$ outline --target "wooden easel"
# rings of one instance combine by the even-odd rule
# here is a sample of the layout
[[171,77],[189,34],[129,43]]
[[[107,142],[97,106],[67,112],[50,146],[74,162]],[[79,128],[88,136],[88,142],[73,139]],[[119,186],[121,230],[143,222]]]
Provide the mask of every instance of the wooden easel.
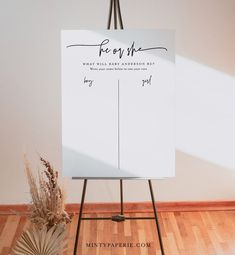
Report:
[[[77,255],[77,250],[80,231],[81,223],[82,220],[109,220],[117,222],[121,222],[127,220],[155,220],[160,247],[162,255],[165,255],[162,239],[161,235],[160,226],[158,218],[156,206],[152,184],[151,180],[149,178],[148,182],[154,214],[154,217],[125,217],[124,213],[123,198],[123,180],[126,179],[130,180],[131,179],[137,179],[135,178],[117,178],[120,182],[120,214],[115,215],[110,217],[95,217],[97,218],[89,217],[82,217],[83,209],[84,205],[87,186],[88,179],[103,179],[101,178],[87,178],[73,177],[73,179],[82,179],[84,180],[79,214],[75,240],[74,249],[73,255]],[[124,29],[122,20],[120,4],[119,0],[110,0],[110,5],[107,29],[111,29],[111,22],[113,18],[114,29],[118,29],[118,20],[119,22],[120,29]],[[105,179],[110,179],[110,180],[115,178],[102,178]],[[83,255],[82,253],[78,255]]]

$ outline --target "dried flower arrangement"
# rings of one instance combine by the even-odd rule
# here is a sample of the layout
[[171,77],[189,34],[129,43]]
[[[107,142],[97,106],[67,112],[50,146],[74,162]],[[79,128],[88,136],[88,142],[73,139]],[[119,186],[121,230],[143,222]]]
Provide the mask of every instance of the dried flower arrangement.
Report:
[[58,172],[54,170],[50,163],[42,157],[39,158],[45,169],[42,173],[38,171],[38,180],[34,177],[29,163],[25,156],[25,168],[31,196],[32,202],[29,207],[29,218],[33,225],[33,228],[23,233],[17,243],[12,252],[13,255],[20,255],[24,254],[35,255],[56,255],[60,254],[64,251],[66,244],[66,224],[71,223],[71,218],[65,210],[65,198],[64,193],[60,187],[58,181]]
[[55,225],[62,224],[66,224],[71,221],[68,215],[65,210],[65,197],[63,192],[58,183],[58,172],[54,170],[50,163],[41,157],[40,156],[40,160],[45,168],[44,172],[38,174],[39,178],[39,184],[38,186],[36,180],[31,171],[30,166],[26,159],[25,164],[26,173],[30,189],[32,199],[32,203],[29,208],[30,212],[30,218],[31,222],[35,224],[39,229],[46,225],[48,229]]

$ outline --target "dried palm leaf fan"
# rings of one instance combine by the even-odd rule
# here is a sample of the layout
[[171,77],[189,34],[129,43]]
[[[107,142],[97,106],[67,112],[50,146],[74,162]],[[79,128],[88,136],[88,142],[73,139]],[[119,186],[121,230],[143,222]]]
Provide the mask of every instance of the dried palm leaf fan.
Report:
[[61,254],[64,252],[67,242],[65,241],[66,233],[63,226],[59,225],[56,225],[49,229],[49,230],[45,227],[39,230],[39,229],[34,228],[30,230],[25,231],[21,236],[13,250],[12,255],[56,255]]

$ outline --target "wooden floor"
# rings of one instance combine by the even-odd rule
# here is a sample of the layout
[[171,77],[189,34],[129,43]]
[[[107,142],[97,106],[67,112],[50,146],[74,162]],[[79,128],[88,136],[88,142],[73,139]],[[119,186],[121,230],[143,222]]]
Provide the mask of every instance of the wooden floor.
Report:
[[[211,212],[177,212],[159,213],[159,218],[161,225],[162,236],[166,255],[235,255],[235,211],[213,211]],[[79,243],[79,247],[78,254],[85,255],[160,255],[159,246],[157,241],[156,226],[154,221],[127,221],[121,223],[117,223],[109,221],[83,221],[81,228],[81,237]],[[26,216],[4,215],[0,215],[0,255],[8,255],[12,247],[22,231],[30,226]],[[68,250],[64,255],[73,255],[73,240],[76,230],[77,214],[68,228],[69,241],[68,242]],[[135,247],[120,247],[112,248],[111,246],[120,245],[131,245]],[[150,216],[150,214],[128,214],[131,216]],[[94,217],[104,215],[89,214]],[[91,247],[100,245],[105,247]]]

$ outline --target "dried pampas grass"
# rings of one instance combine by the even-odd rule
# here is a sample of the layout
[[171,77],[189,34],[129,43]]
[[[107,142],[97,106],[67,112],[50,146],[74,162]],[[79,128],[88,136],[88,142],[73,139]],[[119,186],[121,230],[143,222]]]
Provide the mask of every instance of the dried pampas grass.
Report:
[[31,222],[39,229],[43,229],[45,225],[48,230],[52,227],[59,224],[65,225],[71,221],[70,217],[65,210],[65,196],[60,187],[58,181],[58,172],[54,170],[50,163],[41,157],[40,156],[40,160],[46,170],[38,173],[38,181],[35,177],[32,172],[30,165],[28,161],[25,156],[25,168],[28,182],[32,199],[32,203],[29,208],[30,216],[29,215]]
[[57,255],[63,253],[67,244],[66,235],[66,224],[72,221],[71,219],[65,210],[65,196],[60,187],[58,181],[58,172],[54,170],[50,163],[41,157],[40,160],[44,167],[43,172],[38,171],[38,179],[33,174],[30,165],[26,157],[25,158],[25,169],[30,190],[32,201],[31,205],[29,207],[29,217],[34,226],[31,229],[24,232],[23,233],[17,242],[11,253],[13,255]]
[[33,228],[24,232],[19,239],[16,244],[12,252],[12,255],[55,255],[62,254],[65,250],[66,243],[65,239],[66,235],[66,232],[63,225],[56,225],[54,226],[48,230],[46,226],[41,229]]

